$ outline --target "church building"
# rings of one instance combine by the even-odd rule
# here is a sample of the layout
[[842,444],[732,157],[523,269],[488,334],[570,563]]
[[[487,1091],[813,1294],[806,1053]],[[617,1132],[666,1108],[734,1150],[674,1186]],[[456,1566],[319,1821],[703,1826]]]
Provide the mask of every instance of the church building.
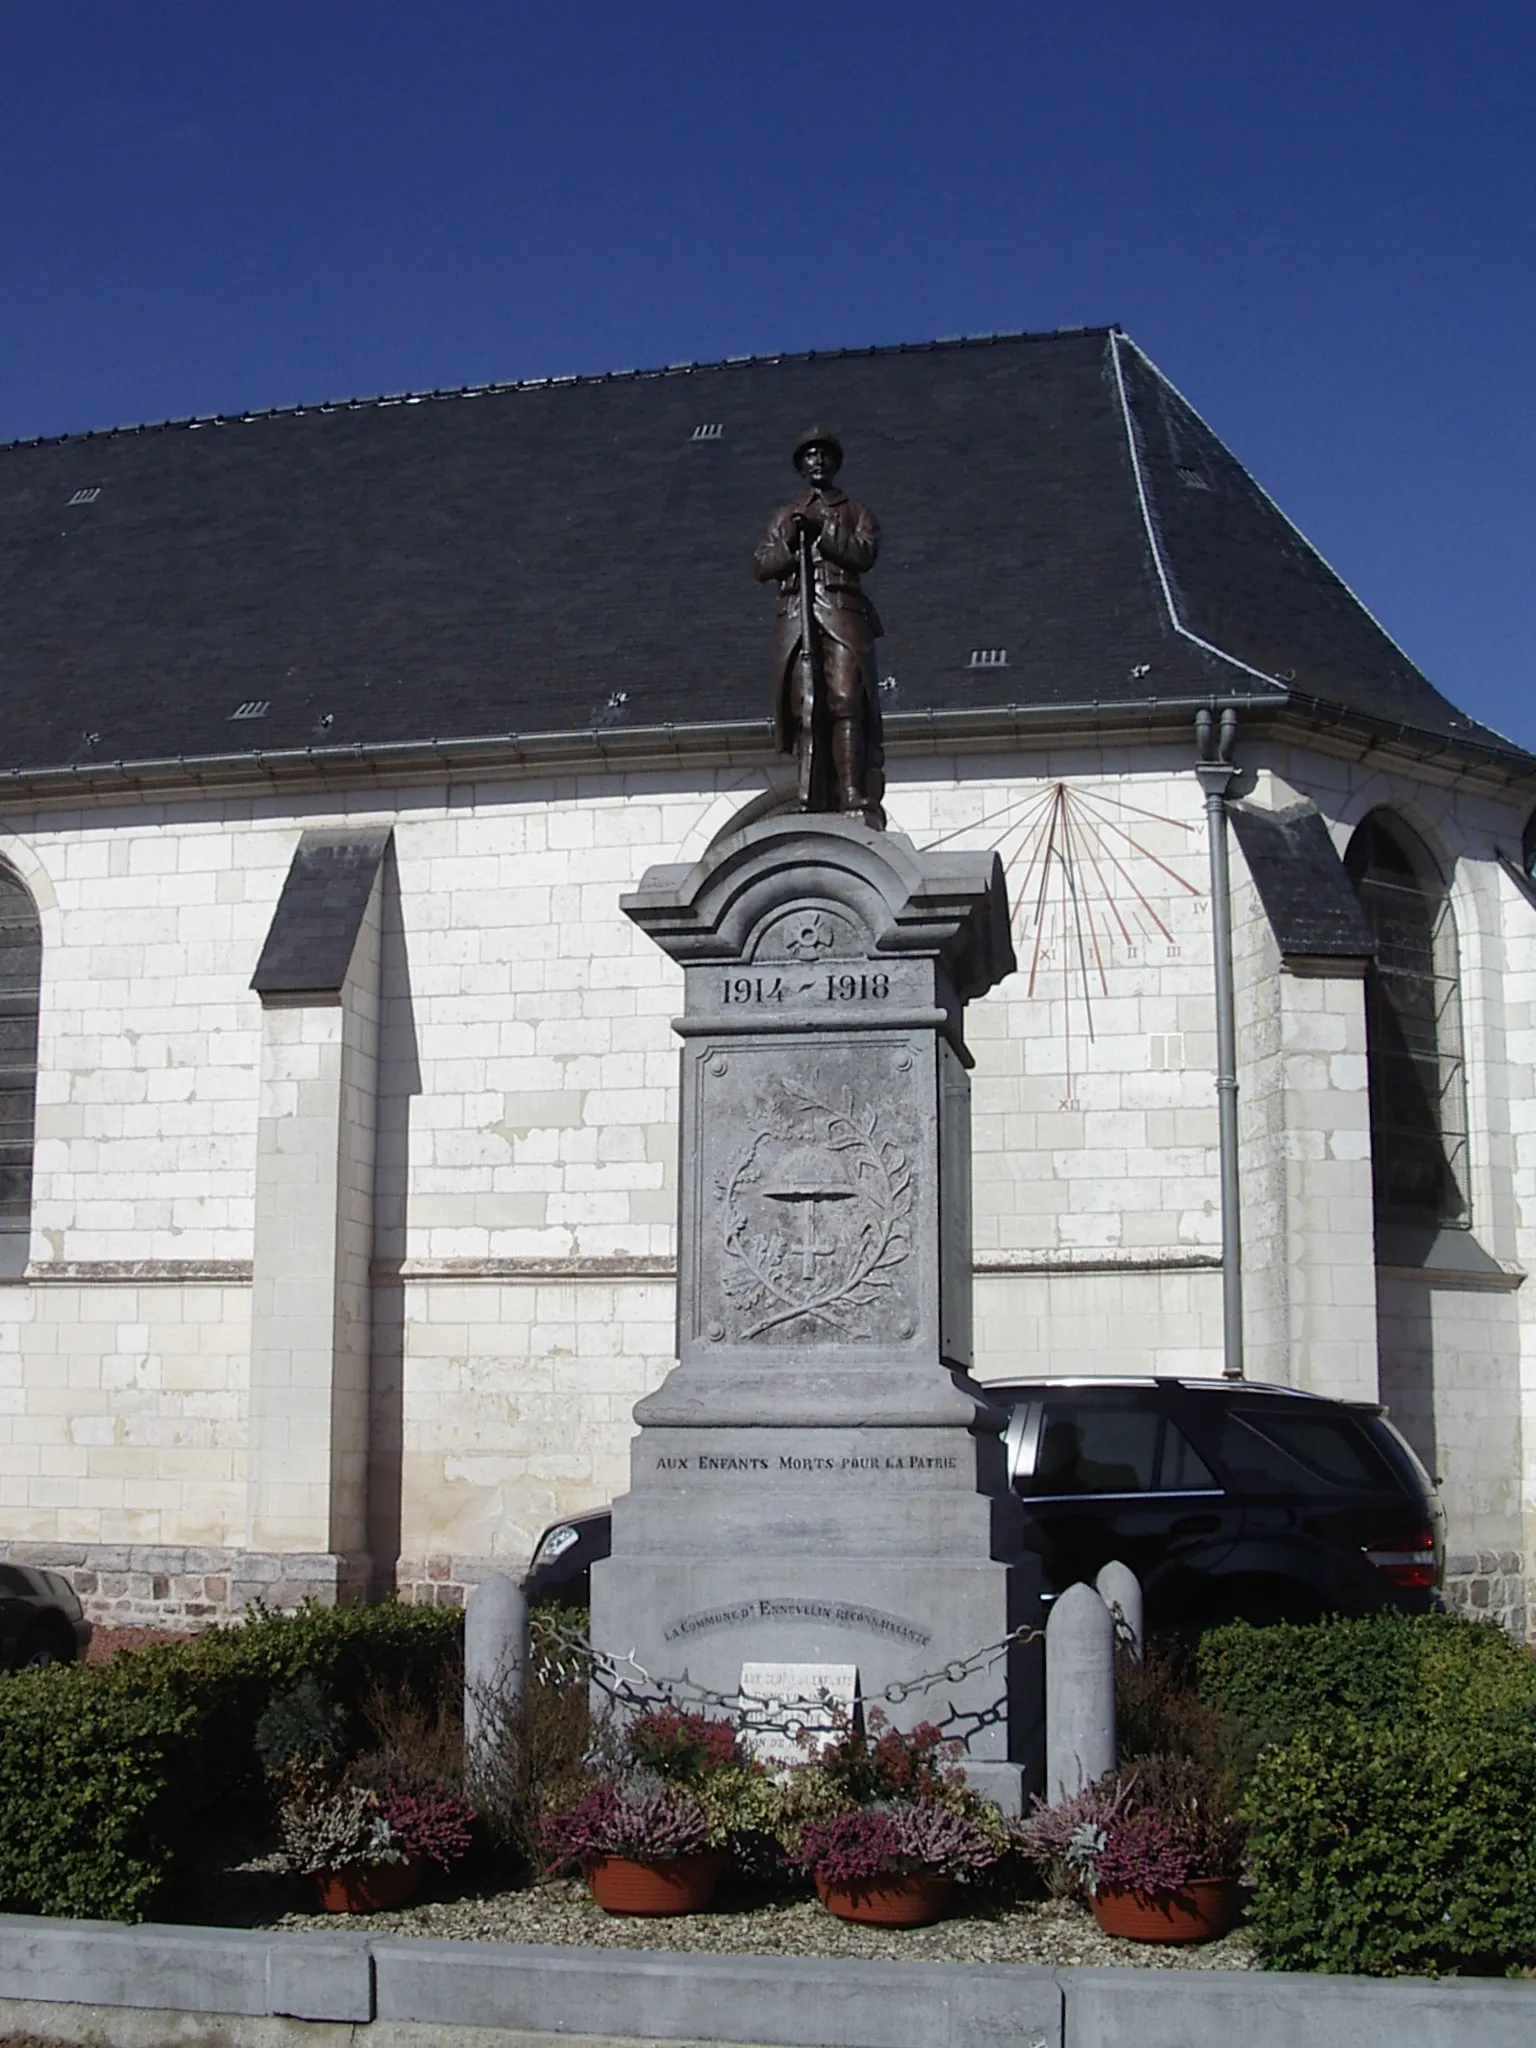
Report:
[[[1449,1521],[1448,1597],[1523,1631],[1536,1558],[1536,1241],[1536,758],[1448,703],[1128,337],[1102,328],[620,373],[201,418],[0,448],[0,1557],[66,1570],[97,1621],[199,1623],[265,1602],[380,1596],[458,1602],[488,1569],[523,1570],[542,1527],[624,1489],[632,1408],[673,1362],[679,971],[619,909],[647,866],[692,861],[739,823],[795,801],[771,721],[773,599],[751,572],[766,520],[797,488],[789,451],[812,420],[834,426],[847,455],[840,481],[880,519],[873,598],[889,827],[924,849],[998,850],[1008,879],[1018,971],[972,1008],[976,1376],[1233,1375],[1385,1404],[1440,1483]],[[1235,1019],[1235,1091],[1217,1048],[1223,987]]]

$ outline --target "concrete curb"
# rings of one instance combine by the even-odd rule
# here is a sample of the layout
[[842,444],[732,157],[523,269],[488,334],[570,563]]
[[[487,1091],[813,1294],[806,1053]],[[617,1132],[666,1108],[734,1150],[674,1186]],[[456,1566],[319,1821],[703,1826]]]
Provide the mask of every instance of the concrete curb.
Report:
[[1359,2048],[1527,2048],[1536,2037],[1536,1982],[1391,1980],[1204,1970],[1037,1968],[553,1947],[369,1936],[364,1932],[286,1934],[0,1916],[0,2028],[113,2048],[219,2041],[226,2048],[493,2048],[540,2048],[548,2042],[732,2044],[732,2048],[1114,2048]]
[[368,2022],[374,2018],[373,1968],[368,1937],[362,1933],[287,1936],[214,1928],[145,1924],[130,1926],[102,1922],[0,1915],[0,2000],[59,2000],[92,2005],[251,2016],[277,2015],[309,2020]]
[[1064,1995],[1065,2048],[1229,2048],[1237,2041],[1245,2048],[1473,2048],[1513,2048],[1536,2041],[1536,1983],[1481,1979],[1384,1979],[1304,1974],[1082,1967],[1055,1971]]
[[374,1943],[378,2015],[393,2020],[667,2040],[701,2039],[736,2044],[784,2044],[784,2048],[948,2048],[989,2041],[1016,2043],[1023,2048],[1057,2048],[1061,2040],[1061,1993],[1050,1970],[927,1964],[881,1964],[831,1959],[708,1955],[677,1952],[506,1946],[408,1938]]

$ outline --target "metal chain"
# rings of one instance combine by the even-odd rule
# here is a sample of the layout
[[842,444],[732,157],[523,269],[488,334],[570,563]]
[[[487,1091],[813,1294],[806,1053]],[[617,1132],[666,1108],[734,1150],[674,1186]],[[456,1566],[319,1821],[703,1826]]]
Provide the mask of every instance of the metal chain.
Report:
[[[561,1660],[553,1666],[557,1676],[572,1681],[583,1674],[617,1705],[632,1709],[651,1710],[681,1703],[712,1708],[735,1719],[750,1717],[753,1728],[799,1735],[804,1731],[804,1713],[814,1702],[788,1703],[777,1717],[768,1701],[739,1693],[726,1693],[698,1684],[685,1671],[680,1677],[656,1676],[644,1669],[631,1650],[616,1657],[599,1649],[553,1620],[540,1628],[545,1644],[552,1644]],[[990,1669],[1012,1649],[1045,1637],[1042,1627],[1018,1627],[992,1644],[908,1679],[889,1682],[878,1694],[879,1703],[896,1705],[940,1685],[957,1686],[976,1673]],[[1001,1702],[983,1710],[957,1710],[952,1701],[940,1729],[967,1727],[968,1735],[996,1722],[1003,1711]]]

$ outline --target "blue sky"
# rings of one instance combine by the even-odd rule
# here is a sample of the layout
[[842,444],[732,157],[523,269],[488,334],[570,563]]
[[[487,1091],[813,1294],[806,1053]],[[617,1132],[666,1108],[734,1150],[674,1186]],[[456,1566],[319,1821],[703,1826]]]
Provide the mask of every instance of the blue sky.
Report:
[[747,6],[727,0],[568,0],[562,5],[264,0],[258,7],[0,0],[7,108],[0,130],[0,438],[336,396],[764,352],[1119,320],[1194,403],[1424,669],[1467,709],[1536,748],[1536,435],[1525,357],[1536,245],[1536,10],[1528,0],[1097,0]]

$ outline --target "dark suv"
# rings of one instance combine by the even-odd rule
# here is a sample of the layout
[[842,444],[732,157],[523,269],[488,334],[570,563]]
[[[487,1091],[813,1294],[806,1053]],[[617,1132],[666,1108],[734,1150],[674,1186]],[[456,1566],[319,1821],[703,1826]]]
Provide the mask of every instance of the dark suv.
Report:
[[1225,1380],[1090,1380],[992,1386],[988,1394],[1011,1409],[1007,1444],[1014,1487],[1026,1504],[1025,1544],[1041,1556],[1045,1586],[1058,1591],[1118,1557],[1142,1580],[1149,1627],[1196,1626],[1239,1617],[1258,1622],[1366,1612],[1389,1605],[1417,1612],[1432,1606],[1443,1570],[1445,1520],[1432,1480],[1378,1405],[1340,1403],[1288,1389]]
[[90,1641],[91,1627],[69,1582],[62,1574],[37,1567],[0,1563],[0,1670],[74,1661]]
[[[1025,1504],[1024,1545],[1040,1556],[1047,1597],[1119,1558],[1143,1583],[1149,1628],[1191,1627],[1239,1617],[1258,1622],[1368,1612],[1387,1605],[1418,1612],[1433,1606],[1443,1569],[1444,1519],[1433,1482],[1378,1405],[1337,1402],[1289,1389],[1211,1379],[1086,1379],[991,1384],[988,1396],[1011,1413],[1005,1443],[1013,1485]],[[526,1584],[531,1599],[585,1602],[592,1561],[610,1554],[609,1514],[605,1509],[554,1525],[541,1537]]]

